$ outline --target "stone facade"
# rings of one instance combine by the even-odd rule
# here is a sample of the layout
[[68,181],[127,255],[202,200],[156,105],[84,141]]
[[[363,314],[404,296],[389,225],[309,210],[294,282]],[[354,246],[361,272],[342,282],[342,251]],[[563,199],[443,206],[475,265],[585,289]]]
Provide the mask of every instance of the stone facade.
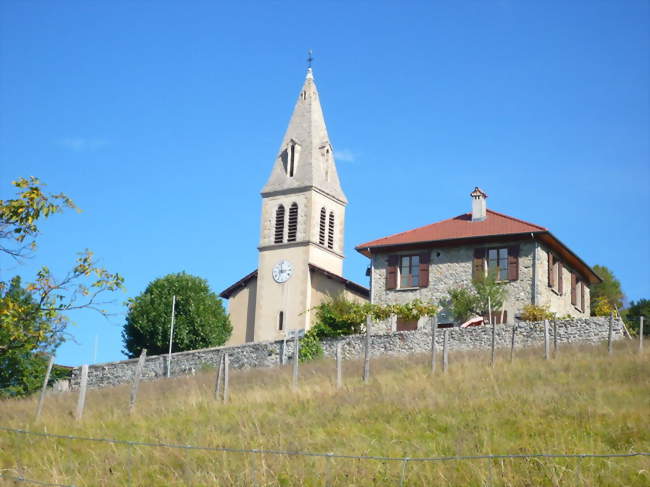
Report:
[[[207,368],[216,368],[223,353],[228,352],[231,366],[237,369],[278,366],[293,358],[293,342],[273,341],[247,344],[233,347],[219,347],[172,354],[171,376],[191,375]],[[417,331],[374,334],[381,328],[374,329],[370,339],[370,349],[372,357],[405,355],[431,351],[431,327],[424,327]],[[557,321],[557,338],[559,344],[578,343],[596,344],[608,340],[609,324],[608,318],[593,317]],[[113,386],[131,382],[138,359],[91,365],[89,366],[88,385],[93,388]],[[516,348],[539,345],[544,342],[544,323],[520,323],[514,325],[496,325],[496,345],[501,348],[510,347],[512,326],[516,326]],[[464,329],[456,328],[449,329],[449,352],[490,348],[491,339],[491,327],[482,326]],[[341,338],[324,340],[323,346],[326,357],[334,357],[337,343],[341,342],[344,359],[362,358],[365,338],[362,334]],[[143,380],[151,380],[165,377],[167,372],[167,355],[147,357],[143,373]],[[624,327],[621,321],[613,321],[613,337],[617,340],[624,338]],[[81,368],[74,368],[71,383],[73,389],[78,387]],[[443,338],[442,328],[436,335],[436,346],[441,350]],[[550,330],[551,337],[554,329],[551,323]]]
[[[537,240],[528,239],[504,243],[497,242],[445,247],[437,247],[430,249],[429,286],[420,288],[386,289],[386,275],[389,255],[399,255],[422,254],[423,250],[395,251],[372,254],[371,301],[377,304],[404,304],[415,299],[440,304],[447,300],[449,290],[456,287],[471,287],[474,249],[480,247],[490,248],[519,245],[519,264],[518,280],[505,283],[507,294],[503,309],[507,311],[508,322],[512,322],[526,304],[548,305],[551,311],[556,313],[561,317],[590,317],[589,289],[585,285],[585,310],[580,310],[571,304],[571,269],[564,263],[563,282],[563,294],[559,294],[548,286],[547,248]],[[390,320],[383,324],[385,331],[395,331],[395,320]]]

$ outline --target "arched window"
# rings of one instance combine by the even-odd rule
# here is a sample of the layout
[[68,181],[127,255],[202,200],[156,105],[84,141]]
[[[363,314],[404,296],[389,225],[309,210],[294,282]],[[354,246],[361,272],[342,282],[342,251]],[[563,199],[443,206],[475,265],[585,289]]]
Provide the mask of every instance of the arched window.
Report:
[[334,218],[334,212],[330,212],[329,216],[328,229],[328,240],[327,244],[328,248],[333,249],[334,245],[334,229],[335,225]]
[[296,240],[298,220],[298,205],[294,202],[290,207],[288,221],[288,242],[295,242]]
[[275,228],[274,243],[282,243],[284,238],[284,230],[285,210],[284,206],[280,205],[276,210],[275,223]]
[[320,216],[319,239],[319,244],[324,246],[325,245],[326,233],[326,220],[327,218],[326,211],[325,207],[322,207],[320,212]]

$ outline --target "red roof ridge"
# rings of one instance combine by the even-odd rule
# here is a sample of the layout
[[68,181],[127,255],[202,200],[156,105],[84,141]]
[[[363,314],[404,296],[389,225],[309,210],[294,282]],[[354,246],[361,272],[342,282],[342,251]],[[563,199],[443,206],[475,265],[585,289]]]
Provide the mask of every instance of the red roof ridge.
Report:
[[542,226],[508,215],[489,209],[487,209],[487,212],[490,213],[503,217],[525,224],[539,228],[542,231],[548,231],[548,229]]

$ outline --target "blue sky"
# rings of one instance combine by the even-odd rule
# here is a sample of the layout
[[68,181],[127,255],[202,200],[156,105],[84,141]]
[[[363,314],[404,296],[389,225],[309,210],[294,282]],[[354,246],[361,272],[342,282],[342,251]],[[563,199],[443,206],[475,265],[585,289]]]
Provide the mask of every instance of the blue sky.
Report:
[[356,244],[470,211],[469,193],[477,184],[489,194],[488,207],[547,227],[589,264],[603,264],[614,270],[630,300],[650,297],[649,142],[649,7],[647,1],[270,2],[93,1],[33,2],[6,0],[0,4],[0,199],[13,196],[10,181],[20,176],[38,175],[52,192],[66,192],[84,211],[56,216],[44,224],[38,255],[21,268],[2,258],[2,279],[18,273],[28,278],[44,263],[60,274],[70,267],[76,252],[90,247],[107,268],[125,275],[127,291],[116,295],[109,321],[90,312],[75,313],[70,331],[77,339],[61,346],[56,361],[73,365],[93,361],[95,337],[99,337],[96,361],[120,360],[124,302],[156,278],[180,270],[205,277],[217,293],[256,267],[261,189],[268,176],[304,78],[306,49],[314,49],[314,70],[342,184],[350,202],[347,211],[345,276],[364,284],[367,260],[352,249]]

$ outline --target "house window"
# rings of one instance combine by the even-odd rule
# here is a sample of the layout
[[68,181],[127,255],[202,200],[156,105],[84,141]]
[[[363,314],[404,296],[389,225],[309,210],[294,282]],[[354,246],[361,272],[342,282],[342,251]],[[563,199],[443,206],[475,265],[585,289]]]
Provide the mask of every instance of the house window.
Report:
[[275,226],[274,243],[282,243],[284,238],[284,230],[285,210],[284,206],[280,205],[276,210]]
[[571,302],[579,311],[584,312],[586,307],[585,304],[585,284],[575,273],[571,273]]
[[320,216],[319,237],[319,244],[324,246],[325,245],[326,233],[326,220],[327,218],[326,211],[325,207],[322,207],[320,212]]
[[327,245],[329,249],[333,249],[334,245],[334,234],[335,224],[334,219],[335,217],[333,212],[330,212],[329,216],[328,231],[328,240]]
[[400,273],[399,280],[400,288],[419,287],[419,275],[420,255],[409,255],[407,256],[400,256],[399,273]]
[[508,280],[508,248],[491,248],[487,250],[487,270],[489,275],[494,275],[497,280],[502,281]]
[[552,289],[559,294],[563,294],[563,265],[558,257],[549,252],[548,255],[548,286]]
[[289,211],[288,224],[288,242],[295,242],[297,234],[298,214],[298,205],[294,202],[291,206]]
[[284,329],[284,315],[283,311],[280,311],[278,315],[278,330],[281,331]]

